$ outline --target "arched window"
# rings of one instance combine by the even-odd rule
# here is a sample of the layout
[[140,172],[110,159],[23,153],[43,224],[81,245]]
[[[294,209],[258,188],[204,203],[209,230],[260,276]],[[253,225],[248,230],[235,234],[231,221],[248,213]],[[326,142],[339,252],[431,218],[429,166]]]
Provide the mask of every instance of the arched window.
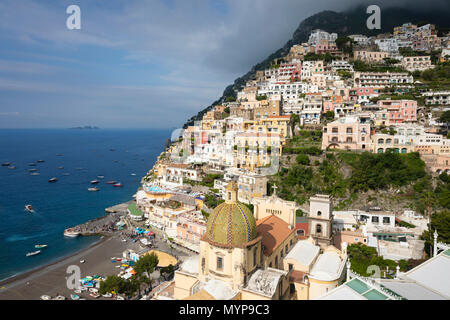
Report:
[[322,233],[322,228],[321,224],[317,224],[316,227],[316,234],[321,235]]
[[378,144],[383,144],[384,143],[384,139],[378,139]]
[[352,138],[351,137],[347,137],[346,142],[348,143],[352,143]]

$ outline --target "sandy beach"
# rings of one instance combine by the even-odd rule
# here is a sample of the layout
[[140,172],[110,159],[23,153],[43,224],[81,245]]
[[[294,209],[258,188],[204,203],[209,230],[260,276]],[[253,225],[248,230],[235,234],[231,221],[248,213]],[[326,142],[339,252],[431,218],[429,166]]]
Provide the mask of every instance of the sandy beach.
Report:
[[[81,271],[81,277],[88,275],[101,275],[106,276],[119,273],[116,264],[111,263],[110,258],[116,256],[121,257],[124,250],[128,248],[136,246],[136,244],[129,242],[122,242],[119,233],[111,237],[104,237],[100,241],[81,251],[61,260],[0,282],[0,300],[39,300],[41,295],[49,295],[53,297],[58,294],[63,295],[69,299],[73,291],[68,289],[66,285],[66,279],[69,275],[66,272],[68,265],[76,265],[80,267]],[[84,293],[82,297],[89,299],[88,294]],[[79,260],[86,260],[82,265]]]

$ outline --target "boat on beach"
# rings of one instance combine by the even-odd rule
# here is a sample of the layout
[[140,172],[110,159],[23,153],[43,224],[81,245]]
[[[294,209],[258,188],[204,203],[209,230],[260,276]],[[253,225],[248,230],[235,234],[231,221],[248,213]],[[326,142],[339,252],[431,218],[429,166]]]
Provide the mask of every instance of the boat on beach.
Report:
[[72,300],[79,300],[80,298],[81,297],[75,294],[71,294],[70,296]]
[[34,246],[36,247],[34,248],[42,249],[40,248],[45,248],[49,245],[43,244],[39,244]]
[[39,298],[42,300],[51,300],[52,299],[51,296],[47,295],[43,295]]
[[34,207],[33,209],[32,205],[28,204],[26,205],[25,206],[25,210],[29,212],[34,212]]
[[71,229],[66,229],[64,232],[64,236],[69,237],[77,237],[81,234],[80,233],[75,231]]
[[27,257],[32,256],[34,256],[40,254],[41,251],[39,250],[36,251],[27,253],[26,255]]
[[57,181],[57,178],[55,177],[52,178],[47,181],[50,183],[52,183]]

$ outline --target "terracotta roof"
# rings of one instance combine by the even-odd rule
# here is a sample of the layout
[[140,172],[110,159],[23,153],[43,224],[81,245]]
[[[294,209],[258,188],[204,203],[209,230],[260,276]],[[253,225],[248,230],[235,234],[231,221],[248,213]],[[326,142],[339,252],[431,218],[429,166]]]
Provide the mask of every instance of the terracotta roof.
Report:
[[170,163],[172,164],[168,164],[167,167],[176,168],[180,168],[185,169],[189,167],[189,165],[187,164],[182,164],[174,163]]
[[289,224],[283,220],[273,215],[256,221],[257,226],[256,227],[258,234],[262,236],[262,243],[264,247],[264,253],[267,257],[286,240],[291,234],[295,232],[295,229],[289,229]]
[[289,277],[289,281],[291,282],[304,283],[303,278],[304,280],[305,273],[297,270],[292,270]]

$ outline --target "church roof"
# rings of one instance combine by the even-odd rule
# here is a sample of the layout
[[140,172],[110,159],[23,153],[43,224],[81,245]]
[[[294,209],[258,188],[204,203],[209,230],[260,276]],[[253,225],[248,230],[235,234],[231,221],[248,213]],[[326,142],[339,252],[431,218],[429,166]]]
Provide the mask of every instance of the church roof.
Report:
[[225,202],[215,208],[208,219],[207,228],[205,235],[205,239],[211,243],[217,245],[236,246],[240,246],[254,240],[257,236],[256,227],[256,223],[252,213],[246,205],[236,202],[229,203]]
[[320,247],[315,245],[307,240],[298,241],[288,254],[285,259],[292,259],[299,262],[304,266],[309,267],[312,263],[319,253]]
[[257,224],[256,229],[258,234],[262,236],[262,243],[264,247],[263,253],[267,256],[271,255],[273,251],[281,245],[291,234],[295,232],[295,229],[290,229],[288,223],[274,215],[272,215],[259,220],[255,223]]

